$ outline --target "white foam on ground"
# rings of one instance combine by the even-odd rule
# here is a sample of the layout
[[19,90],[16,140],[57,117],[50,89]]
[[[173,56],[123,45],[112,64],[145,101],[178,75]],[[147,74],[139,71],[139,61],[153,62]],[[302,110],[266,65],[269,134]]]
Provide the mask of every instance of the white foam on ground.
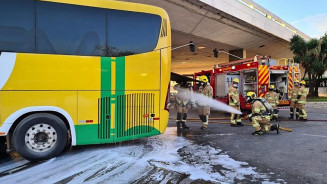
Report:
[[271,181],[270,174],[265,174],[257,172],[255,167],[251,167],[248,163],[237,161],[231,158],[220,150],[209,146],[198,145],[181,137],[177,137],[174,133],[176,128],[167,128],[166,133],[160,136],[152,137],[142,140],[142,144],[117,147],[109,146],[102,146],[96,149],[89,148],[78,152],[68,153],[63,156],[56,158],[19,172],[0,178],[0,183],[54,183],[58,182],[71,183],[129,183],[139,181],[142,183],[151,181],[151,183],[166,183],[170,182],[178,176],[183,175],[192,180],[200,179],[213,182],[224,183],[234,183],[241,180],[253,182],[280,183],[284,183],[284,181],[279,179],[275,181]]

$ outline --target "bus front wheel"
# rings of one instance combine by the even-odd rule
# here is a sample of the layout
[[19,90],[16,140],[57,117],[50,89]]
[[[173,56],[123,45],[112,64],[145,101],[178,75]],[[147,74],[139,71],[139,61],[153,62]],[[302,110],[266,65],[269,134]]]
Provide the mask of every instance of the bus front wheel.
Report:
[[40,113],[31,115],[23,119],[18,125],[14,131],[13,136],[13,143],[15,151],[19,154],[24,158],[28,160],[35,161],[46,160],[54,157],[59,155],[64,149],[66,145],[68,133],[67,128],[63,120],[56,116],[51,114],[45,113]]

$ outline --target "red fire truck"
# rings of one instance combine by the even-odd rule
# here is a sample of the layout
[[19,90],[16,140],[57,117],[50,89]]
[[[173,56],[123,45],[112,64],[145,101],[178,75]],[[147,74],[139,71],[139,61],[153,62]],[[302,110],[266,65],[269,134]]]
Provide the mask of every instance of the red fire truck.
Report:
[[[285,58],[277,60],[272,60],[268,57],[264,56],[256,56],[256,57],[216,65],[213,70],[199,72],[194,74],[194,79],[202,75],[206,75],[209,79],[214,91],[214,98],[225,103],[228,103],[228,89],[231,84],[233,79],[237,78],[241,81],[239,85],[241,104],[241,110],[251,110],[251,104],[245,104],[245,94],[250,91],[256,92],[257,96],[264,97],[268,91],[269,85],[275,85],[280,96],[280,103],[279,108],[282,109],[290,105],[290,92],[293,87],[295,79],[301,80],[300,69],[299,65],[294,63],[294,60]],[[194,90],[196,90],[196,85],[194,85]]]

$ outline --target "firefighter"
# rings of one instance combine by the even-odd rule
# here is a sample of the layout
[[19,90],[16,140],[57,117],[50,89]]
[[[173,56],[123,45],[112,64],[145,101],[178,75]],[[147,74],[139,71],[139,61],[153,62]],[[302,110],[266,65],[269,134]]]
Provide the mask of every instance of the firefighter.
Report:
[[[290,111],[290,115],[289,119],[294,119],[294,113],[299,110],[295,110],[297,111],[294,110],[298,108],[297,101],[297,100],[299,89],[299,81],[296,79],[294,83],[294,86],[290,93],[291,97]],[[296,114],[296,120],[300,119],[299,118],[298,114]]]
[[[229,88],[228,90],[229,100],[229,106],[230,106],[240,111],[240,98],[238,88],[239,80],[240,79],[236,78],[234,80],[233,78],[232,84]],[[241,122],[241,120],[240,115],[237,115],[232,113],[231,116],[231,126],[236,127],[240,126],[244,126]]]
[[271,105],[263,98],[256,98],[256,94],[253,92],[248,92],[246,96],[246,103],[252,103],[252,114],[248,115],[249,120],[252,122],[252,125],[256,131],[251,134],[254,135],[261,135],[267,132],[274,131],[276,131],[278,135],[279,133],[279,124],[275,124],[275,125],[270,124],[270,115],[273,111],[273,109]]
[[274,109],[271,117],[273,118],[270,120],[274,120],[277,121],[278,119],[278,112],[279,96],[275,91],[275,86],[273,85],[269,85],[269,92],[266,93],[265,98],[268,102],[273,108]]
[[[176,96],[176,104],[177,116],[176,121],[177,127],[177,131],[186,130],[190,129],[189,128],[186,124],[188,108],[188,106],[190,102],[189,98],[187,98],[183,92],[191,91],[185,83],[180,83],[175,86],[174,85],[174,89],[178,91],[177,95]],[[186,87],[188,88],[185,88]]]
[[[207,76],[204,75],[200,77],[201,84],[199,88],[198,93],[202,94],[203,95],[209,97],[207,98],[212,98],[213,94],[213,89],[208,82],[208,80]],[[199,102],[199,116],[202,122],[203,122],[203,127],[202,125],[201,129],[207,129],[208,125],[208,121],[210,113],[210,107],[205,104],[201,104],[201,102]]]
[[301,81],[300,83],[300,87],[298,93],[297,100],[298,108],[297,106],[297,111],[296,113],[299,118],[299,120],[306,121],[307,121],[307,114],[305,108],[306,100],[308,92],[306,88],[305,87],[306,82],[305,81]]

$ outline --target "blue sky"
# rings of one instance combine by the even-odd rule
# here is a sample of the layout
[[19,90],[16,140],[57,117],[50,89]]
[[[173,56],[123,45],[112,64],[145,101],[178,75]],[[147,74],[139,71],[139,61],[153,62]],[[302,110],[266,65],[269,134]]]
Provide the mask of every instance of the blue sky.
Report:
[[309,36],[316,38],[323,36],[327,31],[327,0],[311,0],[313,1],[307,0],[253,0],[258,4],[270,11],[295,27]]

